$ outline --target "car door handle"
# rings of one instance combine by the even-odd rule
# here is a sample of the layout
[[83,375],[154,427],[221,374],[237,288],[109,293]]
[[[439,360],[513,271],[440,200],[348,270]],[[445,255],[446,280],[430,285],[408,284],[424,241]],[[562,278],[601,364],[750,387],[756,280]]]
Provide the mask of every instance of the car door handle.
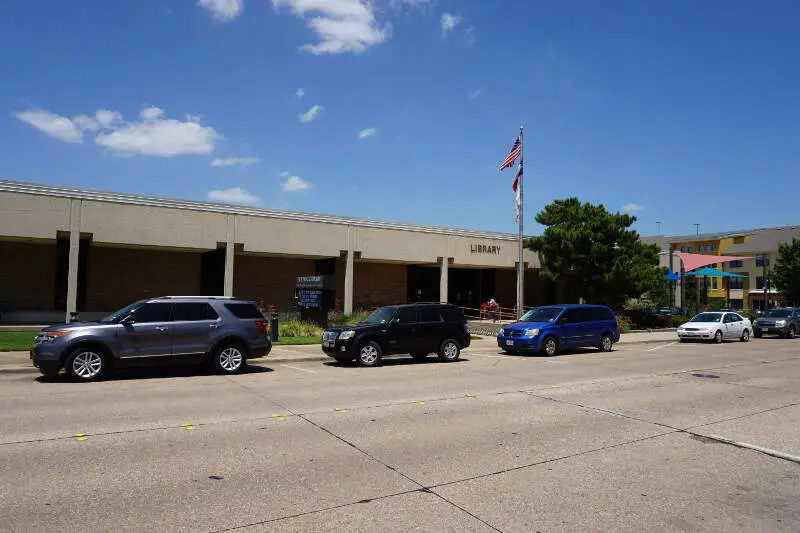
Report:
[[219,324],[213,323],[214,324],[210,324],[209,326],[211,329],[215,329],[219,327]]
[[162,332],[168,330],[168,328],[163,326],[158,326],[154,328],[156,329],[154,330]]

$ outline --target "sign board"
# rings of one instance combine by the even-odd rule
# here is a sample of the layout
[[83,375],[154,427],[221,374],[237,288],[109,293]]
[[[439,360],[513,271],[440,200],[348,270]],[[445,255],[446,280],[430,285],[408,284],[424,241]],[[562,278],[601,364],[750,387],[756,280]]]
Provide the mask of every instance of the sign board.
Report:
[[323,306],[323,289],[305,289],[297,288],[295,293],[296,303],[297,306],[302,308],[319,309]]
[[329,290],[335,290],[335,281],[332,275],[310,275],[308,276],[300,276],[296,277],[296,289],[306,289]]
[[479,244],[475,243],[470,245],[470,253],[477,254],[489,254],[496,255],[500,253],[500,245],[495,245]]

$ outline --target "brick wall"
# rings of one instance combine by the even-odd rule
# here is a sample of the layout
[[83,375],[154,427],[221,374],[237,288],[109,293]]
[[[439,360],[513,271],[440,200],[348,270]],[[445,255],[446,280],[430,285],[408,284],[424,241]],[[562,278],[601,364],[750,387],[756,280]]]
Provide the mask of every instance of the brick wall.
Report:
[[9,303],[13,311],[44,311],[53,310],[54,298],[56,250],[55,244],[41,243],[0,242],[0,302]]
[[386,264],[362,262],[357,262],[354,266],[354,308],[368,308],[400,303],[405,303],[407,299],[407,269],[405,265],[399,264]]
[[[496,269],[495,278],[495,289],[494,298],[502,308],[514,308],[517,303],[517,274],[516,270],[506,269]],[[491,295],[485,299],[491,298]]]
[[92,246],[89,251],[87,265],[87,311],[95,312],[104,311],[113,311],[140,299],[166,295],[194,295],[200,293],[200,254],[195,252],[182,252],[141,249],[132,249]]
[[297,276],[314,274],[314,260],[300,259],[237,255],[234,264],[234,295],[238,297],[256,301],[263,300],[265,305],[274,305],[280,310],[289,310],[294,308],[294,291]]

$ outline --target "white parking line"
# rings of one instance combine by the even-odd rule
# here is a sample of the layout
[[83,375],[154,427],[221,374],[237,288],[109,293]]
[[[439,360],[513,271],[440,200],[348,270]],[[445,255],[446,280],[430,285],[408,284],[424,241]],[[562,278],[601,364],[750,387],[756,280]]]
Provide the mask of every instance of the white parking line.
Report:
[[283,364],[279,365],[281,366],[308,373],[312,374],[316,374],[318,372],[311,370],[297,367],[289,365]]
[[645,351],[649,352],[656,351],[661,349],[664,348],[677,344],[677,342],[673,342],[668,344],[659,346]]

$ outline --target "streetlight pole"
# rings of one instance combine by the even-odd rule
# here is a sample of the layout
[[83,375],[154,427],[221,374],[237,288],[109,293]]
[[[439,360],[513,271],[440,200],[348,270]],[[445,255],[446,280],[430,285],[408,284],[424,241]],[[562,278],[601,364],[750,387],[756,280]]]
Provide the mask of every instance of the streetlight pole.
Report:
[[768,308],[768,303],[767,272],[767,267],[765,254],[761,254],[762,262],[762,274],[763,296],[763,305],[762,310],[765,314]]
[[661,226],[662,222],[661,221],[657,221],[656,223],[657,225],[657,235],[661,236]]
[[698,223],[693,224],[696,226],[696,235],[700,236],[699,235],[699,230],[700,224]]

